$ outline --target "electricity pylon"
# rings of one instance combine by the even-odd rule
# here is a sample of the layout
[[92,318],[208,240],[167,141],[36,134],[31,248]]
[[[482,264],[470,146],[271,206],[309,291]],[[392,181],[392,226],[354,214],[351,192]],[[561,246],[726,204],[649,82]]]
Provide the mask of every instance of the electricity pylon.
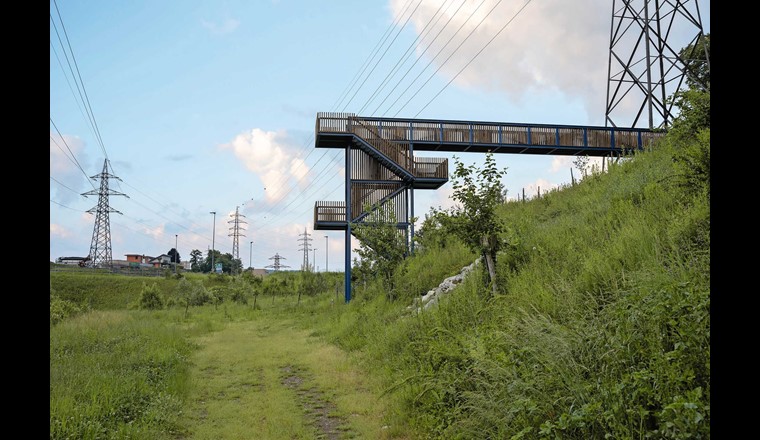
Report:
[[110,222],[109,213],[114,212],[119,214],[123,214],[109,206],[109,195],[120,195],[128,197],[126,194],[109,189],[109,179],[113,179],[122,180],[108,171],[109,160],[105,158],[103,169],[101,173],[90,177],[91,179],[96,180],[100,179],[100,186],[99,190],[92,190],[82,194],[83,196],[94,195],[99,196],[97,207],[90,208],[87,212],[96,214],[96,218],[93,231],[87,265],[91,267],[108,266],[112,266],[112,254],[111,243]]
[[232,253],[233,259],[240,259],[239,254],[239,236],[246,236],[239,231],[244,230],[240,225],[248,223],[244,220],[240,220],[240,217],[245,217],[245,215],[239,213],[239,207],[236,207],[235,213],[229,216],[234,218],[228,222],[234,225],[229,229],[233,232],[227,235],[233,237],[233,242]]
[[270,260],[274,260],[274,264],[272,265],[264,266],[268,268],[272,268],[276,271],[277,271],[282,268],[286,268],[291,266],[284,265],[280,263],[281,258],[282,260],[286,259],[285,257],[281,257],[277,252],[274,256],[269,258]]
[[303,237],[298,240],[304,242],[300,245],[303,246],[298,250],[303,250],[304,254],[303,261],[301,268],[302,271],[310,271],[311,267],[309,263],[309,257],[308,255],[310,250],[310,246],[309,242],[313,240],[312,239],[305,229],[303,234],[299,234],[299,236]]
[[670,1],[666,0],[613,0],[612,20],[610,38],[605,126],[627,126],[627,122],[622,121],[622,113],[629,115],[636,112],[629,127],[634,128],[644,125],[648,128],[668,128],[674,120],[674,103],[669,101],[669,97],[682,88],[685,80],[709,92],[709,83],[705,85],[697,72],[709,72],[708,38],[704,35],[697,0]]

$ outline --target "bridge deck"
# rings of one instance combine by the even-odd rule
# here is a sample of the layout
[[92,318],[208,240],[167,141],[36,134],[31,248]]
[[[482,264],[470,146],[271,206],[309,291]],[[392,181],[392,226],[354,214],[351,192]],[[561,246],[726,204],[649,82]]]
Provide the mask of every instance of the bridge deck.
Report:
[[315,137],[316,148],[344,148],[353,136],[351,125],[359,122],[363,125],[374,127],[383,139],[398,143],[410,143],[415,151],[480,152],[551,155],[577,155],[600,156],[618,155],[631,150],[642,149],[666,133],[648,129],[609,127],[486,122],[416,119],[362,117],[349,113],[317,113]]

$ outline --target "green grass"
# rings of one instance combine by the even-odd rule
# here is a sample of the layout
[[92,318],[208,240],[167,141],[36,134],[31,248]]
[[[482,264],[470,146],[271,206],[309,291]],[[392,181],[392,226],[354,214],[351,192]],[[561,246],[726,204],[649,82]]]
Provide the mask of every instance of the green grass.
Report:
[[[297,274],[285,273],[266,278],[254,306],[249,295],[247,305],[230,302],[191,308],[186,318],[182,307],[151,311],[127,310],[138,299],[143,281],[156,283],[163,296],[177,300],[177,280],[50,273],[54,293],[82,309],[82,314],[64,318],[71,305],[50,302],[63,319],[51,327],[51,438],[168,438],[172,435],[200,438],[251,438],[249,429],[276,438],[308,438],[313,433],[292,390],[282,386],[281,368],[290,364],[349,421],[349,438],[560,438],[564,439],[621,438],[701,439],[710,437],[710,217],[709,184],[690,175],[683,156],[709,157],[709,130],[692,145],[670,139],[655,148],[612,165],[606,173],[591,175],[575,186],[545,194],[539,199],[504,204],[499,211],[509,228],[502,238],[510,244],[496,264],[502,292],[493,297],[477,270],[434,307],[419,313],[409,307],[415,299],[474,260],[475,255],[453,240],[432,243],[399,266],[393,276],[394,296],[377,281],[355,286],[353,301],[344,305],[339,273],[318,281],[319,294],[296,296],[304,284]],[[231,277],[190,276],[221,293],[241,288]]]
[[83,439],[118,438],[169,438],[178,428],[176,421],[187,387],[188,356],[193,348],[181,332],[149,313],[118,311],[94,311],[64,321],[50,329],[50,439],[78,438]]

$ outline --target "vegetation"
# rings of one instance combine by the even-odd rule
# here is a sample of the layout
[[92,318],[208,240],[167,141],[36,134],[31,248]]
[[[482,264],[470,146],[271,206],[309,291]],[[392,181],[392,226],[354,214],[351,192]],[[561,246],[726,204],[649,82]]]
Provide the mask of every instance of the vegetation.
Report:
[[[188,274],[181,278],[143,280],[133,277],[51,272],[50,381],[50,438],[186,438],[252,438],[264,432],[270,438],[314,438],[314,430],[297,415],[304,408],[292,403],[313,389],[313,402],[336,405],[335,414],[345,423],[347,435],[363,438],[585,439],[620,438],[709,439],[711,418],[710,349],[710,172],[709,91],[693,90],[681,95],[681,112],[666,138],[651,148],[611,164],[605,173],[593,169],[579,183],[524,202],[495,203],[491,209],[498,226],[494,241],[505,244],[493,259],[498,289],[482,281],[490,273],[485,263],[430,309],[414,307],[420,296],[480,257],[483,251],[459,233],[456,217],[467,211],[429,213],[416,239],[415,252],[388,266],[387,277],[362,276],[354,281],[355,300],[345,305],[335,293],[343,274],[275,273],[257,281],[250,276]],[[288,395],[282,383],[294,373],[305,384]],[[129,304],[153,303],[157,296],[165,308],[129,308]],[[258,348],[265,349],[271,356],[243,357]],[[470,169],[471,177],[489,171]],[[252,408],[261,418],[239,409]],[[273,402],[271,413],[261,402]]]
[[474,165],[466,167],[455,157],[456,168],[453,177],[453,185],[454,191],[452,198],[460,204],[452,207],[450,216],[444,218],[453,234],[469,246],[471,250],[480,254],[487,267],[488,278],[493,294],[498,294],[498,286],[496,270],[497,256],[498,252],[509,243],[505,235],[506,227],[502,221],[496,214],[496,209],[502,201],[504,187],[501,182],[502,176],[506,174],[506,170],[498,170],[493,155],[490,151],[486,155],[484,167],[478,171]]
[[356,252],[361,259],[354,261],[354,277],[363,283],[379,277],[390,299],[394,299],[397,295],[393,281],[394,270],[398,267],[407,255],[407,245],[404,231],[398,228],[397,221],[392,203],[387,203],[381,206],[366,206],[365,211],[370,212],[363,222],[352,224],[352,232],[358,238],[360,245]]
[[183,334],[165,323],[156,312],[93,311],[75,318],[65,320],[50,329],[50,439],[153,438],[167,438],[179,429],[176,420],[180,413],[187,388],[188,357],[192,347]]

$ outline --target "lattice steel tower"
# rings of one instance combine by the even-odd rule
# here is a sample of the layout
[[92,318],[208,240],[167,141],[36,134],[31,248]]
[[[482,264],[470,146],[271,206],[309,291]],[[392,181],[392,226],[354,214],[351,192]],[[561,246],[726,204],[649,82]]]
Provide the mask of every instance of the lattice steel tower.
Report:
[[280,261],[286,259],[286,258],[281,256],[277,253],[276,252],[275,256],[269,258],[270,260],[274,260],[274,264],[272,265],[265,266],[265,267],[270,268],[274,268],[275,272],[282,268],[287,268],[291,266],[289,266],[281,264]]
[[[624,127],[630,124],[622,120],[625,114],[635,113],[630,128],[641,128],[642,124],[651,129],[668,127],[674,119],[674,104],[667,99],[682,87],[685,79],[701,88],[709,91],[709,83],[705,85],[695,72],[709,70],[709,55],[698,6],[697,0],[613,0],[609,58],[605,126]],[[693,50],[680,54],[681,50],[688,47]],[[697,57],[697,53],[703,53],[705,58]]]
[[109,179],[113,179],[122,180],[108,171],[109,165],[108,159],[105,159],[103,169],[101,173],[90,177],[91,179],[96,180],[100,179],[100,187],[98,191],[94,190],[81,194],[85,196],[92,195],[99,196],[98,204],[86,212],[97,214],[93,231],[89,256],[88,266],[95,267],[106,265],[111,267],[112,261],[111,236],[110,229],[110,222],[109,213],[114,212],[120,214],[122,213],[110,207],[109,200],[109,195],[120,195],[128,197],[126,194],[109,189]]
[[227,222],[233,224],[233,226],[229,228],[232,232],[227,236],[232,236],[233,240],[232,255],[234,259],[240,259],[239,254],[239,237],[246,236],[239,231],[244,230],[241,226],[241,224],[247,224],[247,222],[239,218],[246,216],[239,213],[239,207],[236,207],[235,213],[230,215],[233,219]]
[[303,237],[298,240],[303,242],[301,245],[302,247],[298,249],[304,252],[303,262],[301,268],[302,271],[310,271],[309,257],[308,256],[310,249],[310,243],[309,243],[312,239],[305,229],[303,234],[299,234],[299,236]]

